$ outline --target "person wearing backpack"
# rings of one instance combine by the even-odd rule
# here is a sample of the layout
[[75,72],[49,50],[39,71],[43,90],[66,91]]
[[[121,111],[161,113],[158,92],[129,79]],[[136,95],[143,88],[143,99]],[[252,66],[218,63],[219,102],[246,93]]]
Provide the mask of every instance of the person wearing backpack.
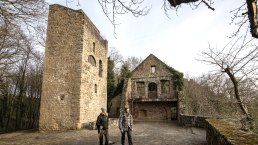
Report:
[[102,108],[101,107],[101,112],[99,116],[97,118],[96,125],[98,130],[99,138],[99,145],[103,145],[103,135],[105,138],[105,145],[108,145],[109,141],[108,124],[109,126],[108,112],[107,114],[106,109]]

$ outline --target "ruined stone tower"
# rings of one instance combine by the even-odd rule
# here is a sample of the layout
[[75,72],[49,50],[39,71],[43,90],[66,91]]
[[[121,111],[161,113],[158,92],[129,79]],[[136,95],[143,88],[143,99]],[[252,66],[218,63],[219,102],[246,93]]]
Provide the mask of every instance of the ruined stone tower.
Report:
[[49,10],[47,34],[43,76],[42,93],[40,111],[39,130],[58,130],[77,129],[83,127],[91,122],[95,121],[102,107],[106,108],[107,102],[106,82],[107,76],[107,53],[108,45],[107,41],[102,38],[99,31],[85,14],[82,10],[73,10],[56,4],[50,6]]

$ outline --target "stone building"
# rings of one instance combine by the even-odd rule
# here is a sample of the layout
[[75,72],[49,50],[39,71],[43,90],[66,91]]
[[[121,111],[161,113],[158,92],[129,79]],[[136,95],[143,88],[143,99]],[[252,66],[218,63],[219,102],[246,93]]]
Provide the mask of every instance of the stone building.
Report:
[[130,78],[125,82],[122,95],[120,108],[126,107],[130,107],[134,118],[137,120],[177,120],[179,113],[183,110],[182,105],[182,99],[180,99],[180,94],[176,89],[173,79],[173,74],[167,65],[160,60],[151,53],[142,63],[133,70],[131,78]]
[[98,29],[84,13],[82,10],[74,10],[56,4],[50,6],[49,10],[47,34],[43,76],[42,93],[40,111],[39,130],[57,130],[78,129],[83,127],[96,120],[96,119],[101,107],[106,108],[107,104],[107,85],[106,81],[107,77],[107,62],[108,42],[101,37]]

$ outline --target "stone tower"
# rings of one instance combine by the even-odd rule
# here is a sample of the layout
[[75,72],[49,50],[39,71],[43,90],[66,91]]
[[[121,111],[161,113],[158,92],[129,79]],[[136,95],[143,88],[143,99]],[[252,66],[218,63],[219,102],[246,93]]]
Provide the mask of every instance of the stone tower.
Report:
[[74,10],[56,4],[50,6],[49,10],[47,34],[45,54],[43,77],[42,92],[40,111],[39,130],[59,130],[78,129],[83,127],[96,120],[96,119],[101,107],[107,108],[107,85],[106,81],[107,77],[107,60],[108,42],[101,37],[99,31],[82,10]]

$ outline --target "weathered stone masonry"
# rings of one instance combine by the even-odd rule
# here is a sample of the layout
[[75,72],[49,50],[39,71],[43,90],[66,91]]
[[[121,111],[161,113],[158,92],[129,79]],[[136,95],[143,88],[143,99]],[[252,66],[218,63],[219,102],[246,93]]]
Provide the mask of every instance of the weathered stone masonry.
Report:
[[85,14],[82,10],[74,10],[58,5],[51,5],[49,9],[47,36],[45,54],[43,79],[41,103],[40,113],[39,128],[41,130],[58,130],[77,129],[83,127],[91,122],[95,121],[100,111],[101,106],[106,108],[107,100],[106,88],[107,68],[107,55],[108,43],[100,35],[99,31]]
[[156,57],[151,54],[132,72],[132,77],[125,81],[121,101],[121,111],[125,107],[129,107],[135,119],[140,120],[169,120],[178,118],[178,113],[182,112],[178,109],[181,109],[180,104],[182,104],[181,100],[179,96],[178,92],[176,92],[172,77],[173,74],[167,69],[167,65],[160,60]]

